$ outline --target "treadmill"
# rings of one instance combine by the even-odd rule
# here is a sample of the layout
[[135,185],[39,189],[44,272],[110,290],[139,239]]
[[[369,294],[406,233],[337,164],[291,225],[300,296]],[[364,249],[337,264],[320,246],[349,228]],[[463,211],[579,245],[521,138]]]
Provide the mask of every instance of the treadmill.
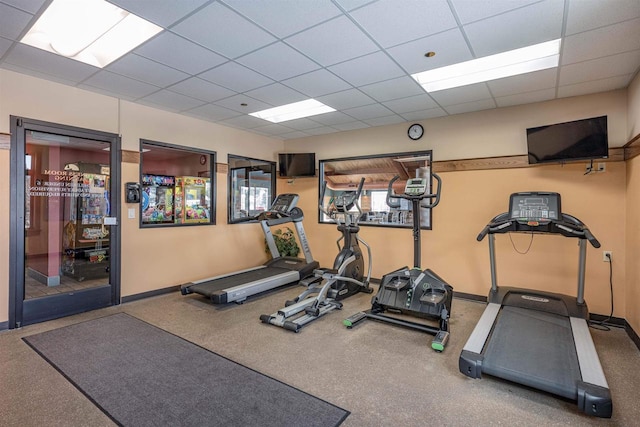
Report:
[[[303,226],[303,211],[296,206],[299,196],[290,193],[279,195],[268,210],[255,217],[248,217],[247,221],[256,219],[260,222],[272,259],[265,264],[257,267],[186,283],[181,285],[181,294],[185,295],[194,293],[202,295],[208,298],[215,304],[242,303],[250,296],[292,283],[298,282],[302,279],[312,275],[314,270],[319,268],[319,263],[313,260],[306,235]],[[272,234],[270,227],[289,223],[293,223],[296,232],[304,255],[304,259],[293,257],[281,257]]]
[[[551,393],[576,402],[580,410],[591,416],[610,418],[612,414],[612,402],[609,388],[589,331],[588,322],[589,313],[584,298],[584,289],[587,240],[596,249],[600,244],[585,225],[575,217],[561,212],[561,202],[559,193],[541,192],[513,193],[510,197],[510,210],[493,218],[477,237],[478,242],[488,235],[492,285],[486,309],[462,350],[459,361],[459,371],[472,378],[481,378],[483,373]],[[511,287],[499,287],[497,283],[495,253],[495,235],[510,232],[552,234],[579,239],[578,285],[576,297],[548,292]]]

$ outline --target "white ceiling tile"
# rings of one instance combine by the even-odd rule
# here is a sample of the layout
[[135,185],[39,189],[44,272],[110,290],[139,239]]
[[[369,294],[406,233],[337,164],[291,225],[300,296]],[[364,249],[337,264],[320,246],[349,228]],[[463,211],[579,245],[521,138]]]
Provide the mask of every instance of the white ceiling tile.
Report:
[[619,76],[581,83],[569,85],[561,86],[558,89],[558,97],[567,97],[583,95],[614,90],[623,88],[627,86],[634,74],[628,74]]
[[431,97],[427,94],[420,95],[383,102],[386,107],[398,114],[401,114],[414,111],[420,111],[437,107],[437,105]]
[[306,74],[282,81],[281,83],[310,97],[315,97],[331,93],[334,93],[352,88],[352,86],[346,82],[325,69],[320,69]]
[[369,127],[369,125],[363,122],[359,121],[354,121],[352,122],[344,123],[333,125],[332,127],[341,131],[347,131],[352,130],[363,129]]
[[424,91],[420,85],[413,79],[405,76],[389,80],[360,87],[359,89],[376,100],[381,102],[424,94]]
[[593,59],[614,54],[640,49],[640,18],[635,19],[589,31],[583,32],[573,36],[566,37],[563,42],[562,51],[561,65],[566,65],[574,63]]
[[389,47],[420,38],[456,27],[456,22],[446,0],[431,0],[427,2],[423,0],[381,0],[353,11],[350,15],[383,47]]
[[443,106],[453,105],[471,101],[476,101],[491,98],[491,94],[488,89],[485,83],[480,83],[476,84],[461,87],[453,88],[435,92],[431,92],[429,95],[439,104]]
[[[473,59],[471,52],[460,30],[457,28],[391,48],[387,51],[398,63],[402,67],[410,74],[428,70],[466,61]],[[426,57],[425,54],[432,51],[437,55],[430,57]]]
[[354,86],[361,86],[406,75],[402,69],[397,66],[385,53],[379,51],[374,53],[329,67],[329,70],[348,82]]
[[189,74],[197,74],[226,62],[226,58],[172,33],[166,31],[159,34],[154,38],[133,51],[144,57],[166,65]]
[[448,115],[443,109],[438,107],[439,108],[434,108],[430,109],[411,112],[405,113],[400,114],[405,120],[410,121],[415,121],[424,120],[432,118],[441,117]]
[[[240,113],[247,114],[269,108],[274,106],[242,94],[238,94],[215,102],[214,104],[221,107],[239,112]],[[243,104],[248,104],[245,106],[241,105]]]
[[104,68],[105,70],[109,71],[156,85],[162,87],[173,84],[181,80],[188,78],[188,74],[182,72],[134,54],[130,54],[123,57]]
[[239,116],[241,113],[221,107],[217,105],[207,104],[202,106],[183,112],[183,114],[198,118],[202,118],[206,120],[215,121],[219,121]]
[[347,18],[343,16],[334,19],[285,39],[284,41],[323,66],[328,66],[376,51],[378,48],[372,40]]
[[[301,119],[289,120],[291,121],[282,122],[282,124],[292,129],[304,131],[305,130],[319,127],[319,124],[316,122],[309,119],[311,118],[299,118]],[[318,117],[323,114],[316,116],[312,117]]]
[[221,123],[224,124],[243,129],[251,129],[259,127],[264,126],[264,120],[251,116],[247,114],[244,114],[239,116],[225,120]]
[[2,0],[2,4],[3,3],[7,4],[24,11],[32,14],[36,14],[47,0]]
[[6,53],[13,43],[12,41],[0,37],[0,57],[1,57]]
[[551,69],[543,70],[519,75],[490,81],[486,83],[494,97],[498,97],[512,95],[525,92],[531,92],[544,89],[555,88],[558,71],[556,67]]
[[561,34],[563,19],[563,6],[564,2],[555,0],[546,0],[522,8],[464,26],[464,30],[475,53],[476,57],[482,57],[559,38]]
[[246,92],[245,94],[251,97],[264,102],[273,106],[278,106],[300,101],[308,98],[304,95],[279,83],[274,83],[274,84]]
[[309,119],[319,124],[324,125],[330,126],[338,124],[351,122],[355,119],[343,113],[338,111],[333,111],[335,112],[330,112],[323,114],[311,117]]
[[462,24],[465,24],[498,15],[536,2],[540,0],[451,0],[455,11]]
[[168,87],[169,90],[194,98],[209,102],[215,101],[235,95],[237,93],[204,80],[197,77],[193,77]]
[[337,132],[336,131],[336,129],[332,127],[326,126],[325,127],[321,127],[310,129],[305,130],[304,133],[313,136],[329,134]]
[[374,104],[376,100],[374,100],[357,89],[350,89],[345,91],[335,93],[324,96],[318,97],[316,99],[321,102],[338,110],[342,110],[365,105]]
[[172,0],[108,0],[115,4],[128,11],[164,27],[168,27],[192,12],[209,0],[182,0],[178,1]]
[[260,72],[260,73],[277,81],[286,79],[306,73],[319,68],[317,64],[282,42],[278,42],[237,59],[238,62],[249,68]]
[[523,93],[519,93],[505,96],[495,97],[498,107],[504,107],[525,104],[545,101],[554,99],[556,94],[555,87],[541,90]]
[[229,62],[199,75],[203,79],[237,92],[242,92],[253,89],[273,83],[273,80],[243,66],[234,62]]
[[2,64],[2,68],[18,73],[35,77],[45,80],[51,81],[63,84],[70,86],[76,86],[77,82],[67,80],[62,77],[55,76],[50,74],[47,74],[42,71],[31,69],[26,68],[6,62]]
[[369,3],[372,3],[378,0],[334,0],[334,2],[340,4],[345,10],[350,11],[363,6]]
[[[310,135],[304,132],[300,131],[292,131],[294,132],[290,132],[282,134],[279,136],[284,140],[291,139],[302,138],[310,136]],[[331,130],[334,131],[336,130]]]
[[178,112],[192,109],[205,104],[205,102],[173,92],[166,90],[162,90],[140,99],[137,101],[143,104],[174,112]]
[[359,120],[363,120],[377,118],[391,115],[393,112],[387,108],[380,104],[373,104],[364,106],[347,109],[344,110],[344,113],[354,118]]
[[26,26],[34,16],[16,8],[0,3],[0,36],[13,40],[17,40]]
[[495,108],[497,108],[493,99],[484,99],[486,100],[481,100],[454,105],[448,106],[444,109],[450,114],[459,114]]
[[632,19],[640,17],[640,1],[636,0],[574,0],[569,2],[566,27],[566,34],[569,35]]
[[329,0],[314,0],[313,2],[282,0],[256,1],[238,0],[222,0],[228,5],[262,27],[267,29],[278,37],[283,38],[340,15],[340,10]]
[[107,71],[102,70],[87,79],[78,87],[87,88],[95,87],[111,93],[115,96],[125,99],[137,99],[148,95],[158,90],[158,87]]
[[372,126],[381,126],[402,123],[404,123],[406,120],[402,117],[394,114],[394,115],[370,119],[362,120],[366,123]]
[[569,65],[561,67],[560,72],[559,85],[563,86],[606,78],[632,74],[636,72],[640,63],[640,50],[634,51]]
[[291,129],[283,125],[279,124],[275,124],[264,121],[267,125],[261,127],[255,128],[255,130],[262,133],[266,135],[277,135],[286,133],[290,133]]
[[38,71],[43,75],[47,75],[62,79],[68,82],[79,83],[99,70],[98,68],[64,57],[20,43],[16,43],[14,47],[9,52],[4,59],[7,63],[31,70]]
[[276,41],[274,37],[227,7],[219,3],[214,3],[199,11],[197,15],[192,15],[171,28],[172,31],[206,47],[229,58],[235,58]]

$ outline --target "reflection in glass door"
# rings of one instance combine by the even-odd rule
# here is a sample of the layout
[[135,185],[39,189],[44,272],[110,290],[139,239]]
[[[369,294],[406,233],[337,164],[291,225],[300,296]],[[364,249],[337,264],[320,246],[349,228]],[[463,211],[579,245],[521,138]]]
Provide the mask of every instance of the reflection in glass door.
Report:
[[119,142],[118,136],[35,122],[31,127],[28,121],[18,119],[23,126],[17,126],[16,140],[12,147],[17,158],[24,152],[24,169],[23,180],[20,174],[22,168],[16,167],[12,177],[24,183],[15,202],[19,211],[23,205],[24,221],[20,221],[20,214],[16,216],[16,229],[23,229],[22,235],[15,235],[16,244],[12,241],[12,252],[16,252],[16,271],[14,309],[15,326],[46,320],[117,303],[118,292],[112,274],[114,249],[117,257],[117,232],[114,204],[112,169],[112,145]]

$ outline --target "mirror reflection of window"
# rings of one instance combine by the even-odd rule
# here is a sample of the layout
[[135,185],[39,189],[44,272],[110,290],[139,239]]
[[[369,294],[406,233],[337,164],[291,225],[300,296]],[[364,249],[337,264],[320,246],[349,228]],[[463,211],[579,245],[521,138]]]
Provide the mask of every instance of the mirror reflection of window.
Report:
[[247,217],[254,217],[267,210],[268,210],[275,196],[276,180],[276,163],[268,161],[233,155],[228,155],[229,177],[229,184],[228,223],[246,222]]
[[[432,186],[431,178],[432,156],[431,151],[420,151],[418,152],[398,153],[324,160],[320,160],[320,186],[323,181],[327,181],[327,189],[325,193],[325,203],[331,203],[331,198],[339,192],[355,188],[360,179],[364,176],[365,182],[362,194],[359,200],[362,212],[359,218],[359,224],[365,226],[412,228],[413,214],[411,204],[408,200],[399,199],[400,204],[399,208],[391,208],[387,203],[388,185],[395,175],[400,177],[393,186],[394,193],[402,193],[409,178],[424,177],[428,178],[429,192]],[[431,213],[429,209],[421,208],[421,228],[426,229],[431,229]],[[331,222],[324,214],[320,214],[318,222],[325,223]]]

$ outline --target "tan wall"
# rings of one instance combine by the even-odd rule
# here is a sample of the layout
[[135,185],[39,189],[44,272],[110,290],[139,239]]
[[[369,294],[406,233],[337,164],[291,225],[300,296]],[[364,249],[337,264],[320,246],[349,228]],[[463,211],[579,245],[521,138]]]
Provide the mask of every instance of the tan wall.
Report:
[[627,139],[629,140],[640,134],[640,73],[638,73],[628,88],[627,94],[628,100],[627,110],[628,114],[628,128]]
[[[609,264],[602,262],[602,250],[614,251],[613,274],[616,316],[624,318],[625,312],[625,246],[624,241],[625,207],[625,163],[607,163],[607,172],[600,174],[584,176],[584,164],[559,166],[555,165],[520,169],[454,172],[442,173],[443,186],[441,203],[433,211],[433,229],[422,233],[422,267],[432,269],[450,283],[456,291],[485,296],[490,286],[488,247],[486,240],[477,243],[476,236],[490,219],[508,209],[509,194],[519,191],[553,191],[561,193],[563,210],[583,220],[602,244],[601,250],[588,247],[585,297],[592,312],[609,315]],[[576,240],[555,236],[536,235],[528,255],[516,254],[507,235],[497,235],[496,247],[499,283],[575,295],[577,282],[578,249]],[[373,276],[379,278],[385,273],[413,262],[413,248],[410,230],[362,226],[361,237],[372,246]],[[336,254],[335,241],[340,235],[332,225],[318,224],[315,203],[318,192],[316,179],[302,179],[279,189],[302,194],[300,205],[306,213],[305,226],[315,258],[324,266],[331,265]],[[525,251],[530,241],[530,235],[512,235],[514,245],[520,251]]]
[[638,261],[640,254],[640,221],[638,220],[640,209],[640,155],[627,162],[627,170],[626,191],[627,195],[626,248],[627,255],[626,260],[626,305],[627,309],[625,315],[627,321],[637,333],[640,329],[640,264]]
[[[626,271],[626,298],[627,308],[625,316],[628,322],[636,332],[640,331],[640,284],[640,265],[637,261],[640,256],[640,222],[638,218],[640,210],[640,156],[632,159],[627,162],[626,194],[627,198],[626,245],[627,256]],[[634,138],[640,135],[640,75],[638,73],[628,89],[628,133],[629,139]]]
[[[228,153],[275,161],[284,146],[281,141],[119,100],[109,97],[0,69],[0,132],[9,133],[9,115],[22,116],[39,120],[122,134],[122,149],[138,151],[140,138],[217,151],[218,163],[226,163]],[[226,210],[227,188],[226,174],[217,174],[217,226],[139,229],[139,205],[122,204],[122,261],[121,294],[126,296],[253,266],[266,260],[262,235],[260,228],[250,224],[230,226],[226,225]],[[9,150],[0,150],[0,235],[4,237],[4,243],[0,247],[0,322],[8,321],[8,310],[9,198]],[[122,167],[122,183],[139,180],[139,165],[126,163]],[[127,219],[127,208],[136,208],[136,219]]]

